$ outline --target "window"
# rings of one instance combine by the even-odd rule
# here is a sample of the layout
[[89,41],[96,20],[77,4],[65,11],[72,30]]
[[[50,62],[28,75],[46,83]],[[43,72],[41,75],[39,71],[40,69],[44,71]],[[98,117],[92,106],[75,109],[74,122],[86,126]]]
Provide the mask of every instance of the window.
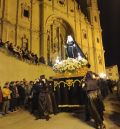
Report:
[[87,39],[87,35],[88,34],[84,33],[84,39]]
[[24,10],[24,16],[28,18],[29,18],[29,11],[25,9]]
[[97,17],[95,15],[94,18],[95,22],[97,22]]
[[74,12],[74,10],[72,9],[69,11]]
[[97,38],[97,43],[99,43],[99,38]]

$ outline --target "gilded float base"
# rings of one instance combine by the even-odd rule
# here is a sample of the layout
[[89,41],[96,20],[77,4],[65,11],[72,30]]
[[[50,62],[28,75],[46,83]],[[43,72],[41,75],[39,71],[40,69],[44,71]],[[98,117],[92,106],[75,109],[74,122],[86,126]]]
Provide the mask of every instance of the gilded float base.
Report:
[[88,68],[86,67],[82,67],[84,68],[79,69],[76,71],[72,73],[73,72],[68,72],[60,73],[56,73],[55,79],[56,78],[65,78],[76,77],[80,76],[78,77],[82,76],[85,76],[88,70]]

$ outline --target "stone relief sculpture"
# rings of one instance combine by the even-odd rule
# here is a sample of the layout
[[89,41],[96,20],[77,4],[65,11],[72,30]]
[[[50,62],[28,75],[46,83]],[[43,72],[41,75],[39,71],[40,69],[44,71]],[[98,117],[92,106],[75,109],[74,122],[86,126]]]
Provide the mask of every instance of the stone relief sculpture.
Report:
[[100,54],[98,57],[99,64],[103,65],[102,64],[102,58]]

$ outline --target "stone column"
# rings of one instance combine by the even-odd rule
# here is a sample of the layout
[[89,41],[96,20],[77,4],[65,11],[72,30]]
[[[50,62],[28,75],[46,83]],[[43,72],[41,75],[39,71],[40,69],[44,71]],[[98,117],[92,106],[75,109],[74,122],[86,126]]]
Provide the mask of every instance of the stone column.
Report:
[[0,38],[3,39],[3,32],[4,24],[5,12],[5,4],[6,4],[5,0],[3,0],[2,11],[1,24],[1,33]]
[[16,5],[17,3],[16,8],[16,19],[15,32],[15,46],[17,43],[18,31],[18,19],[19,7],[19,0],[17,0]]
[[32,49],[32,18],[33,6],[33,0],[29,1],[31,2],[31,6],[30,19],[30,52]]
[[91,29],[92,31],[92,36],[93,48],[94,61],[94,66],[96,74],[98,72],[98,68],[97,65],[98,67],[97,58],[98,58],[97,55],[96,48],[95,35],[93,34],[95,34],[94,30],[95,32],[93,25]]
[[40,56],[44,56],[44,5],[43,0],[40,0],[39,8],[40,14],[40,38],[39,36],[40,40],[39,49],[39,54]]

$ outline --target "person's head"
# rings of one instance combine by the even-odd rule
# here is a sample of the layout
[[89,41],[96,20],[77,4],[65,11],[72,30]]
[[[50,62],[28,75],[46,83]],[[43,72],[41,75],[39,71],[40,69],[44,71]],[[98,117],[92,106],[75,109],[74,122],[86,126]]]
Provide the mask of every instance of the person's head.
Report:
[[51,80],[53,80],[53,77],[51,76],[48,78]]
[[45,75],[41,75],[40,78],[41,79],[45,79]]
[[32,81],[30,81],[29,84],[33,85],[34,82]]
[[23,78],[23,82],[26,82],[26,80],[27,79]]
[[68,35],[67,38],[67,44],[71,44],[69,45],[73,44],[74,41],[71,35]]
[[69,42],[73,41],[73,39],[71,35],[68,35],[67,38],[68,43]]
[[40,81],[41,80],[44,82],[46,82],[45,75],[41,75],[40,77]]
[[87,79],[85,80],[89,80],[93,79],[93,75],[92,71],[88,71],[85,78]]
[[5,88],[9,88],[9,82],[6,82],[4,86]]

